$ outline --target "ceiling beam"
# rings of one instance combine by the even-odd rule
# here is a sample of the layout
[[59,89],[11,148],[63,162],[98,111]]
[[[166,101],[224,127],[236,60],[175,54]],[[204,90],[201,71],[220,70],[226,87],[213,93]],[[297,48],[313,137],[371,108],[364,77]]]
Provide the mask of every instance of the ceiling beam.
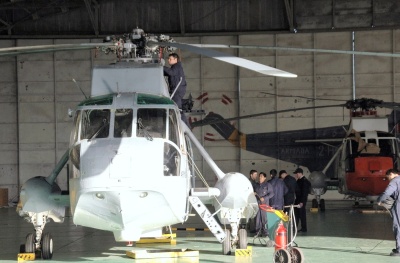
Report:
[[[88,0],[84,0],[89,16],[92,26],[94,30],[95,35],[97,36],[99,35],[98,22],[98,3],[95,1]],[[92,1],[94,4],[94,13],[92,10]]]
[[286,9],[286,13],[289,25],[289,28],[290,32],[295,32],[294,23],[294,19],[293,0],[284,0],[285,5]]
[[184,15],[183,0],[178,0],[178,4],[179,14],[180,24],[181,34],[184,35],[185,33],[185,28]]

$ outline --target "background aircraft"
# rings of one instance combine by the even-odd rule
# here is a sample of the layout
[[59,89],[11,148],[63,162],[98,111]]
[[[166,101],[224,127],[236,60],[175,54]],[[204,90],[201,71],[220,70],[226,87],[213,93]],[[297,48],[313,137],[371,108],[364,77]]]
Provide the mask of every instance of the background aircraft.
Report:
[[[337,186],[340,193],[352,197],[374,200],[384,190],[387,185],[385,173],[389,168],[399,168],[399,157],[398,140],[395,134],[389,132],[395,129],[400,120],[395,114],[400,105],[396,103],[391,103],[370,99],[358,99],[349,101],[343,104],[301,108],[256,114],[226,119],[215,113],[211,112],[203,120],[192,123],[192,127],[210,125],[225,139],[242,149],[291,163],[308,168],[311,173],[309,177],[315,197],[313,201],[313,207],[320,207],[323,212],[325,208],[325,202],[319,198],[326,192],[328,186]],[[334,126],[322,128],[269,133],[245,134],[237,130],[230,122],[237,119],[274,114],[291,111],[307,110],[311,108],[327,108],[345,107],[350,110],[351,120],[349,125]],[[382,107],[394,109],[390,116],[382,118],[376,116],[376,107]],[[375,152],[368,152],[367,146],[372,143],[379,145],[379,150]],[[363,144],[359,146],[359,142],[355,141],[356,136],[362,137]],[[356,132],[351,132],[352,128]]]

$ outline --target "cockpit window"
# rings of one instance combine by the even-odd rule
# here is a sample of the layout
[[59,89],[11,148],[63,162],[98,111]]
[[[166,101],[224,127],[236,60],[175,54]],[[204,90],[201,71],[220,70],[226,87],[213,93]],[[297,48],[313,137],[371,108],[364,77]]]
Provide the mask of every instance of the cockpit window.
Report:
[[110,109],[89,109],[91,110],[86,110],[82,112],[81,139],[86,139],[105,138],[109,136],[110,113]]
[[177,123],[177,119],[176,114],[174,110],[170,110],[169,113],[169,138],[167,138],[176,144],[179,145],[178,138],[179,138],[178,134],[178,130],[177,128],[178,124]]
[[79,126],[81,119],[81,111],[78,110],[75,115],[74,118],[74,130],[72,134],[71,140],[71,144],[73,144],[78,141],[79,137]]
[[117,109],[115,112],[114,133],[114,137],[118,138],[123,137],[131,137],[132,135],[132,128],[133,114],[133,110],[131,109]]
[[149,139],[156,138],[165,138],[166,122],[166,109],[138,109],[137,116],[137,130],[136,137],[145,137]]

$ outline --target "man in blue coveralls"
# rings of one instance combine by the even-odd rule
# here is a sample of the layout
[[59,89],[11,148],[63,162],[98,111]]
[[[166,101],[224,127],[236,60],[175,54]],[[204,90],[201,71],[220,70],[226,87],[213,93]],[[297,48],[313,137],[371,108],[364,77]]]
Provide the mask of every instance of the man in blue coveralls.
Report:
[[[391,251],[390,256],[400,256],[400,215],[399,217],[400,209],[400,203],[399,199],[400,191],[400,179],[399,172],[395,169],[389,169],[386,173],[386,175],[390,181],[389,185],[387,187],[383,193],[377,198],[378,205],[383,205],[386,207],[388,203],[391,203],[390,200],[394,201],[392,207],[391,205],[390,210],[393,220],[393,230],[396,242],[396,248]],[[386,203],[386,205],[383,204]]]

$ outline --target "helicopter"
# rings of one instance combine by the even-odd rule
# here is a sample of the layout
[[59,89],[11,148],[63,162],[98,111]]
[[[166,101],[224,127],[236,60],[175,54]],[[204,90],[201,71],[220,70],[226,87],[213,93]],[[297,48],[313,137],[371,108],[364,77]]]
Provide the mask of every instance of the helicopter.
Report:
[[[0,56],[84,49],[96,49],[108,54],[115,54],[118,60],[112,64],[93,67],[91,94],[69,113],[73,120],[69,147],[48,177],[37,176],[28,180],[22,185],[17,210],[18,214],[34,226],[35,232],[28,234],[20,252],[32,253],[39,252],[43,259],[51,259],[53,255],[53,240],[50,232],[44,232],[45,225],[51,220],[61,224],[65,219],[66,206],[70,207],[74,224],[113,232],[116,241],[137,241],[143,237],[161,236],[163,227],[185,222],[189,216],[191,208],[195,209],[221,245],[223,254],[229,254],[234,248],[247,248],[247,231],[242,225],[257,214],[258,206],[251,184],[246,176],[237,172],[223,173],[181,118],[181,111],[171,99],[163,73],[163,51],[171,51],[177,48],[184,49],[256,71],[263,74],[282,77],[297,77],[294,74],[223,53],[176,42],[168,36],[147,34],[141,29],[137,28],[130,33],[119,36],[106,37],[103,43],[89,44],[70,44],[7,48],[0,49]],[[195,179],[197,168],[193,160],[193,145],[198,150],[218,179],[213,188],[206,183],[206,188],[195,187]],[[72,166],[68,183],[68,194],[64,194],[56,181],[62,169],[69,162]],[[214,217],[215,213],[223,225],[230,224],[230,229],[223,230]],[[212,215],[204,204],[213,204],[216,212]]]
[[[379,117],[375,107],[389,108],[394,110],[392,114],[400,107],[399,103],[389,103],[374,99],[362,98],[347,101],[341,104],[330,105],[274,111],[224,119],[221,115],[211,112],[202,120],[190,123],[192,127],[210,125],[226,140],[242,149],[299,165],[310,170],[311,195],[316,196],[312,201],[312,207],[325,211],[325,200],[320,198],[327,192],[328,185],[338,187],[338,192],[350,198],[358,199],[365,198],[373,202],[379,194],[383,192],[388,183],[385,173],[388,169],[400,167],[399,161],[400,157],[398,139],[392,132],[398,122],[392,123],[394,116],[384,117]],[[275,133],[243,134],[230,121],[241,119],[286,112],[306,110],[318,108],[330,108],[333,107],[344,107],[350,111],[350,122],[347,128],[343,126],[334,126],[322,128],[290,131]]]

